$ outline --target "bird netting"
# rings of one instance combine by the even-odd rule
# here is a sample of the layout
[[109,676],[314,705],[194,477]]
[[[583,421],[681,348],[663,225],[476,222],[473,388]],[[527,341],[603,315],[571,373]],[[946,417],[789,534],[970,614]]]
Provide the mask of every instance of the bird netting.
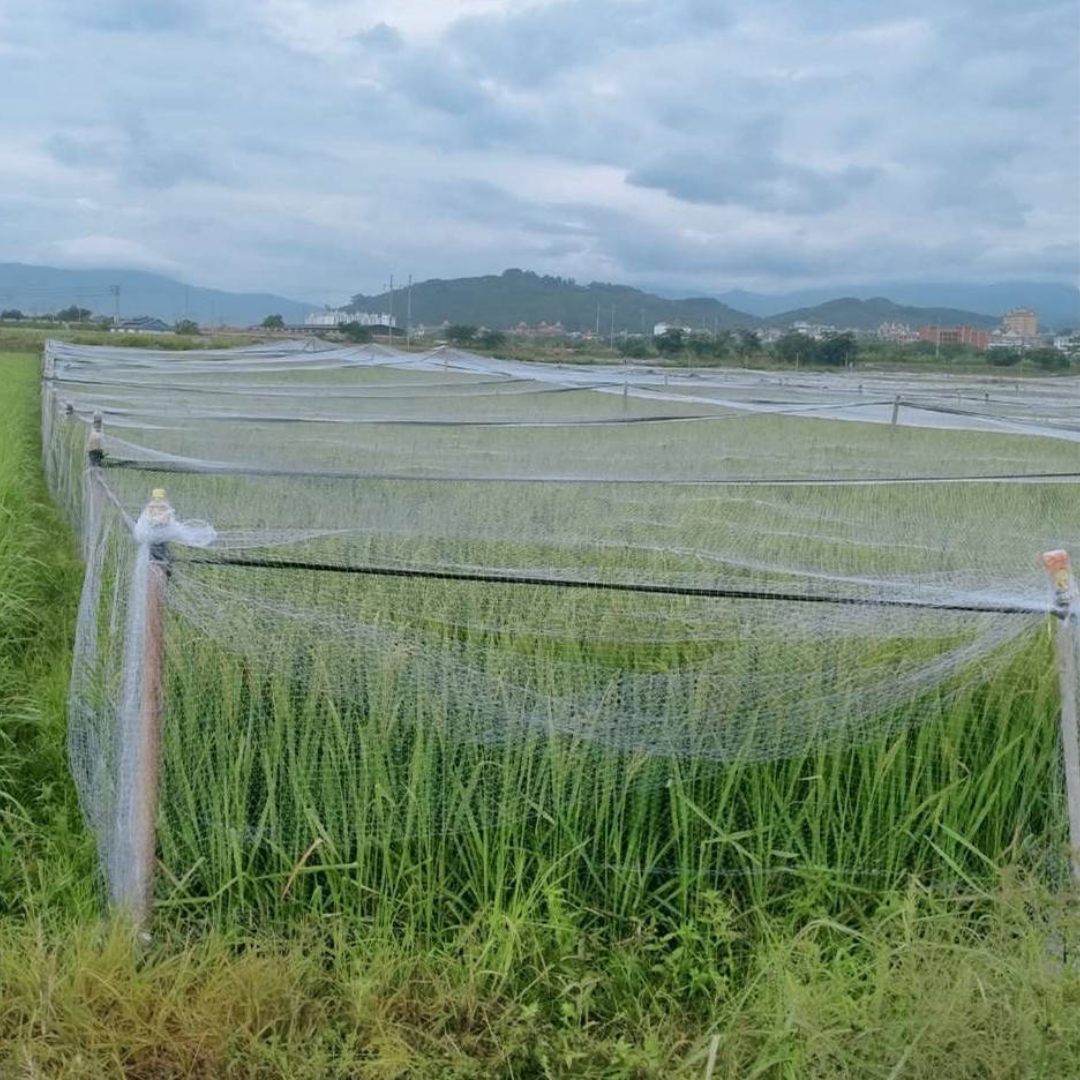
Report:
[[[71,766],[114,896],[125,895],[133,825],[126,776],[148,766],[131,747],[147,695],[147,635],[162,636],[162,858],[177,878],[244,860],[263,849],[290,866],[314,843],[353,866],[371,849],[529,822],[541,830],[571,804],[602,834],[615,804],[633,787],[658,829],[674,777],[699,807],[713,805],[736,768],[846,754],[963,715],[965,769],[1002,750],[983,726],[996,678],[1026,658],[1045,676],[1049,599],[1038,555],[1080,538],[1080,386],[1072,379],[750,372],[508,362],[451,350],[409,354],[386,347],[265,346],[180,354],[49,343],[44,359],[43,441],[49,483],[79,529],[86,565],[70,697]],[[152,565],[166,568],[159,615],[146,598]],[[1046,807],[1018,792],[1015,813],[1029,825]],[[909,777],[910,795],[947,777]]]

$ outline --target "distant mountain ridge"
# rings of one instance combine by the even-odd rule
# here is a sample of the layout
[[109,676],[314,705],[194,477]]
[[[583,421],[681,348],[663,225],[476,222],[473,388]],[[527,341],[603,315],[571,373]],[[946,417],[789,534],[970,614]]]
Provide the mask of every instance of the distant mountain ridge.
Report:
[[[837,290],[808,290],[771,297],[747,292],[729,292],[720,297],[669,298],[628,286],[596,282],[584,284],[565,278],[512,269],[496,275],[422,281],[411,286],[412,325],[451,322],[510,329],[518,324],[560,323],[567,332],[650,332],[656,323],[668,323],[703,330],[757,329],[786,326],[798,321],[873,331],[883,322],[993,327],[1007,308],[1024,304],[1035,307],[1046,329],[1080,325],[1080,291],[1065,285],[1012,283],[993,286],[941,285],[898,285],[894,294],[878,287],[858,286],[837,297]],[[75,304],[102,315],[155,316],[169,323],[188,317],[205,326],[258,324],[268,314],[281,313],[287,323],[300,323],[320,306],[270,293],[238,293],[189,285],[161,274],[125,269],[69,269],[0,262],[0,309],[18,309],[29,315],[50,312]],[[345,310],[386,312],[392,301],[386,292],[370,296],[357,294]],[[406,290],[398,289],[393,296],[393,312],[402,325],[406,314]],[[962,295],[978,300],[977,307],[955,302]],[[775,307],[801,296],[807,302]],[[925,302],[912,302],[915,297],[929,297]]]
[[[121,318],[149,315],[171,323],[189,317],[204,326],[247,326],[260,323],[268,314],[280,313],[289,322],[302,322],[308,313],[317,310],[316,305],[267,293],[239,293],[190,285],[156,273],[121,269],[65,269],[16,263],[0,263],[0,309],[17,309],[28,315],[53,312],[74,304],[102,315],[113,315],[118,308]],[[118,298],[112,290],[115,285],[119,287]]]
[[768,318],[797,310],[815,307],[838,297],[847,297],[863,300],[885,297],[897,304],[920,308],[949,308],[998,318],[1009,308],[1020,306],[1034,308],[1043,324],[1055,328],[1080,327],[1080,288],[1057,283],[1007,282],[993,284],[937,283],[919,283],[901,282],[805,289],[777,294],[767,294],[737,290],[721,293],[718,298],[731,306],[762,318]]
[[[602,336],[612,332],[649,333],[657,322],[668,322],[705,330],[758,326],[761,320],[708,297],[670,300],[626,286],[594,282],[584,286],[568,278],[540,275],[530,271],[510,269],[499,275],[446,279],[432,279],[413,284],[411,291],[412,324],[439,325],[445,322],[479,325],[506,330],[522,323],[532,326],[542,323],[560,324],[568,332],[598,331]],[[391,296],[386,292],[371,296],[356,294],[345,310],[387,312],[390,308]],[[401,321],[406,312],[407,292],[400,288],[393,297],[393,313]]]
[[886,322],[904,323],[915,328],[924,325],[948,326],[969,325],[989,330],[997,326],[1000,321],[998,317],[946,307],[915,307],[897,304],[883,297],[864,299],[846,297],[829,301],[810,307],[788,311],[764,320],[767,325],[779,327],[788,326],[797,321],[868,331],[874,330]]
[[[678,299],[667,298],[630,287],[594,282],[582,286],[574,280],[514,269],[495,275],[449,279],[433,279],[413,284],[411,291],[411,316],[413,325],[438,325],[445,322],[481,325],[508,331],[517,325],[560,324],[568,332],[648,332],[657,323],[680,325],[694,330],[781,327],[800,321],[870,331],[887,322],[903,322],[913,326],[966,324],[990,329],[998,324],[1001,312],[986,313],[944,306],[909,306],[881,296],[830,298],[825,302],[763,317],[710,297]],[[394,294],[356,295],[345,310],[386,312],[392,307],[400,323],[406,312],[406,290],[397,290]]]

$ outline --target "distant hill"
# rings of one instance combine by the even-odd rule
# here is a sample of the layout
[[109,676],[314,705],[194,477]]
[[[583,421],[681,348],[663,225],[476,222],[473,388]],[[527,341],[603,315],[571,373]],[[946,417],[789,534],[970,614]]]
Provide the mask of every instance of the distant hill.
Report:
[[1013,306],[1029,306],[1038,313],[1041,322],[1051,329],[1080,326],[1080,291],[1076,287],[1054,283],[1006,282],[986,285],[944,282],[940,283],[883,283],[807,289],[777,294],[766,294],[736,290],[720,294],[719,299],[732,307],[766,318],[797,309],[812,307],[840,296],[862,299],[886,297],[898,304],[916,307],[947,307],[998,317]]
[[315,305],[266,293],[238,293],[194,286],[160,275],[143,271],[116,269],[64,269],[15,263],[0,263],[0,309],[17,309],[28,315],[49,313],[74,304],[101,315],[112,315],[116,311],[117,299],[110,290],[119,285],[119,310],[121,317],[154,316],[171,324],[180,318],[190,318],[207,327],[222,325],[243,327],[259,323],[268,314],[281,313],[288,322],[302,322],[306,314],[317,309]]
[[999,318],[970,311],[944,307],[915,307],[896,304],[891,300],[881,297],[862,299],[847,297],[777,314],[765,320],[766,325],[784,327],[798,321],[862,330],[874,330],[884,322],[902,322],[914,328],[923,325],[955,326],[964,324],[990,329],[998,325]]
[[[629,287],[601,283],[579,284],[569,279],[541,275],[513,268],[498,275],[450,279],[433,279],[413,284],[411,292],[412,325],[438,325],[444,322],[478,325],[507,330],[519,324],[559,323],[569,332],[599,329],[602,336],[610,332],[613,318],[615,332],[650,332],[657,322],[669,322],[708,330],[758,326],[760,320],[712,298],[667,299]],[[372,296],[358,294],[345,309],[353,311],[388,311],[391,302],[388,292]],[[405,315],[406,295],[404,289],[394,292],[394,313],[400,321]]]

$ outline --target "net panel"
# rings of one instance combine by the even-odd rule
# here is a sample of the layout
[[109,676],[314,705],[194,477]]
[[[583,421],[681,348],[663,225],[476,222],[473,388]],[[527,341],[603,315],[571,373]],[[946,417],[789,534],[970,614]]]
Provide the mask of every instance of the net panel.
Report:
[[[928,803],[985,762],[1025,756],[1046,783],[1010,796],[977,845],[993,855],[1015,848],[1018,827],[1044,839],[1056,830],[1047,590],[1037,556],[1080,535],[1074,379],[966,380],[845,374],[787,377],[741,372],[518,364],[454,351],[265,347],[183,355],[50,344],[43,364],[43,451],[50,484],[81,532],[87,565],[70,698],[71,766],[111,883],[124,874],[125,734],[139,689],[140,591],[151,545],[168,544],[161,854],[173,877],[213,894],[234,878],[238,863],[280,874],[316,842],[330,864],[389,874],[387,845],[428,859],[440,837],[459,845],[516,828],[515,843],[535,855],[579,834],[585,866],[685,873],[690,843],[701,882],[807,859],[805,829],[767,828],[755,799],[800,800],[825,776],[831,814],[850,796],[866,826],[920,833],[897,799]],[[812,852],[833,866],[875,866],[869,831]],[[164,531],[138,526],[151,489],[162,486],[179,518]],[[103,459],[87,467],[87,433],[95,414],[101,417]],[[917,760],[933,744],[936,764],[910,776],[890,759]]]

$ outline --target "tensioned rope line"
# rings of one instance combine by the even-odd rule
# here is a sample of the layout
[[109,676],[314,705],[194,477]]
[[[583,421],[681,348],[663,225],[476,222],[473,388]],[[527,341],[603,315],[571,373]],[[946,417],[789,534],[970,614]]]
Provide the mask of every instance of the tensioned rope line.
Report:
[[805,479],[757,477],[745,478],[723,477],[675,478],[657,477],[617,477],[603,478],[541,475],[479,476],[425,475],[403,473],[386,473],[340,470],[297,470],[255,466],[177,461],[155,461],[106,457],[100,467],[153,473],[266,477],[312,479],[480,483],[625,484],[662,484],[672,486],[854,486],[1045,481],[1080,481],[1080,471],[1044,472],[981,475],[975,474],[945,476],[823,477]]
[[1052,615],[1065,617],[1051,605],[992,604],[936,604],[927,602],[844,596],[813,595],[776,591],[722,587],[718,588],[640,583],[615,582],[535,576],[335,564],[295,560],[279,560],[197,555],[176,558],[172,561],[191,565],[242,568],[307,571],[342,574],[513,585],[523,585],[724,599],[830,604],[835,605],[900,608],[968,613],[1019,615]]

